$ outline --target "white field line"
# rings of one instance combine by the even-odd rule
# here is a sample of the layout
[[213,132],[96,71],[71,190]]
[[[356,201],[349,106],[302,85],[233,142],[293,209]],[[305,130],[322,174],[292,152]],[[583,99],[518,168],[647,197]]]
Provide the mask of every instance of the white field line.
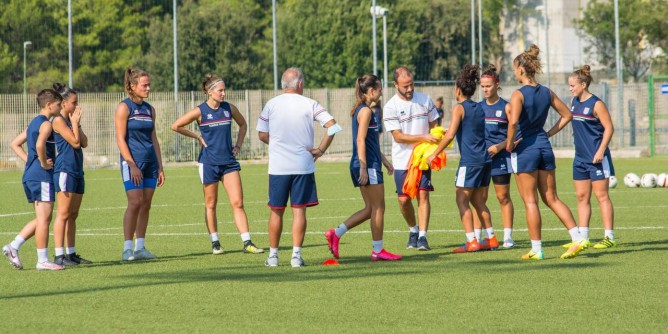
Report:
[[[122,227],[112,229],[118,231],[118,233],[92,233],[81,230],[77,232],[77,236],[92,236],[96,237],[101,236],[111,236],[118,237],[123,236]],[[202,236],[208,234],[204,232],[173,233],[155,232],[151,232],[150,236]],[[640,230],[661,230],[668,229],[668,226],[641,226],[639,227],[615,227],[615,230],[629,230],[633,231]],[[462,229],[431,229],[428,233],[461,233]],[[565,232],[564,228],[543,228],[542,231],[553,232]],[[356,230],[347,232],[350,234],[370,234],[371,232],[367,230]],[[315,235],[324,235],[325,231],[307,231],[306,234]],[[384,233],[407,233],[407,230],[385,230]],[[235,236],[239,234],[235,232],[219,232],[220,235],[224,235]],[[18,232],[0,232],[0,235],[14,235]],[[268,235],[268,232],[252,232],[252,234],[259,235]],[[527,232],[527,229],[522,229],[516,228],[513,232]],[[160,226],[152,226],[152,228],[157,227],[170,227],[176,225],[164,225]],[[113,230],[111,229],[90,229],[85,231],[102,230]],[[603,230],[603,228],[590,228],[590,230]],[[187,224],[190,225],[204,225],[203,224]],[[289,232],[284,233],[289,235]]]
[[[94,211],[117,210],[125,210],[127,206],[111,206],[107,207],[81,208],[80,211]],[[351,197],[342,197],[333,199],[329,198],[319,199],[320,202],[345,201],[359,201],[362,199],[358,197],[349,198]],[[666,208],[668,205],[655,205],[651,206],[615,206],[614,209],[654,208]],[[203,206],[203,203],[192,203],[190,204],[173,205],[163,204],[152,204],[152,207],[175,207],[198,206]],[[0,218],[35,214],[31,211],[21,212],[0,214]],[[245,204],[266,204],[266,201],[246,201]],[[348,218],[347,216],[343,217],[331,217],[309,218],[312,219]],[[385,199],[391,203],[386,205],[393,205],[390,201],[394,200],[395,196],[390,196]],[[429,197],[434,198],[444,197],[444,195],[433,194]],[[431,215],[438,215],[453,214],[451,213],[444,213],[432,212]],[[228,204],[224,199],[219,203],[223,207]],[[550,211],[549,208],[542,207],[540,211]],[[563,192],[560,194],[576,194],[573,192]],[[490,210],[490,212],[501,212],[498,210]],[[490,206],[494,206],[493,200]],[[521,205],[520,201],[517,205]]]

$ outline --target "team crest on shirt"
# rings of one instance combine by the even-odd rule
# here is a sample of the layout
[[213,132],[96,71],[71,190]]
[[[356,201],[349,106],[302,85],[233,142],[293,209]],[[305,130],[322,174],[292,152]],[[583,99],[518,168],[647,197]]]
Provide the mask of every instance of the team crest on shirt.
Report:
[[501,110],[497,110],[496,113],[496,117],[500,117],[502,116],[502,112]]
[[405,116],[406,112],[404,111],[400,111],[400,115],[403,116]]
[[207,114],[207,119],[209,120],[213,119],[213,115],[211,114]]
[[134,115],[139,114],[139,110],[134,109],[136,110],[133,111],[133,114],[136,114]]
[[585,114],[585,115],[590,113],[590,108],[586,107],[585,109],[584,107],[583,114]]
[[225,117],[228,118],[230,117],[230,115],[228,111],[226,109],[224,112]]

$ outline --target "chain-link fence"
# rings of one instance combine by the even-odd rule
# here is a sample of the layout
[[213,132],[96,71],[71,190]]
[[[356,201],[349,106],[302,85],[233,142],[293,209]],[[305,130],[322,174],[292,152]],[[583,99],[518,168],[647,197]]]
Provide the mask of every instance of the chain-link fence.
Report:
[[[89,146],[85,149],[86,167],[92,168],[116,165],[119,159],[114,133],[114,113],[119,102],[126,96],[122,93],[80,93],[79,100],[83,108],[82,127],[89,139]],[[616,92],[610,90],[607,85],[592,85],[591,91],[607,103],[616,129],[611,145],[613,149],[636,147],[646,150],[650,143],[650,123],[647,84],[624,86],[625,105],[623,126],[621,126],[615,104]],[[202,92],[180,92],[175,100],[174,93],[153,92],[147,101],[155,107],[157,116],[156,127],[165,163],[196,161],[199,151],[198,143],[192,139],[177,134],[170,129],[171,124],[181,115],[205,100]],[[20,94],[6,94],[0,96],[0,168],[20,168],[22,164],[12,151],[9,144],[13,138],[25,128],[38,111],[33,95],[25,98]],[[325,158],[349,159],[352,148],[352,142],[350,110],[354,103],[354,89],[306,89],[305,95],[319,101],[336,119],[344,129],[335,139]],[[279,93],[272,90],[246,90],[228,92],[226,99],[237,107],[248,122],[248,131],[239,159],[244,160],[260,160],[267,158],[267,145],[259,141],[256,130],[257,119],[265,103]],[[452,86],[426,86],[417,89],[433,98],[443,96],[445,103],[444,126],[450,123],[450,109],[455,103]],[[555,149],[573,148],[572,130],[569,126],[551,140]],[[567,103],[571,100],[567,85],[553,85],[552,89]],[[658,141],[665,146],[666,124],[657,124]],[[391,151],[391,139],[389,135],[383,135],[382,150],[389,155]],[[500,95],[507,99],[518,86],[505,86]],[[545,127],[550,127],[559,116],[552,111]],[[316,125],[315,140],[319,140],[324,132]],[[665,97],[662,107],[654,108],[666,114]],[[394,92],[391,86],[386,93],[388,97]],[[233,122],[233,138],[238,130]],[[627,107],[634,104],[633,111]],[[620,145],[621,135],[624,144]]]

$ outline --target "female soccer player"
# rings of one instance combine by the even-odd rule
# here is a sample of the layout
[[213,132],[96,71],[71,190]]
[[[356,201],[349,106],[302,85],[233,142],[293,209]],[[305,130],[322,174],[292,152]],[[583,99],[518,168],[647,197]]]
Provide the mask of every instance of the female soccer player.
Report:
[[461,157],[455,178],[456,194],[456,201],[466,236],[466,243],[460,247],[453,250],[454,253],[474,252],[480,250],[481,246],[474,233],[473,216],[470,204],[472,204],[483,226],[491,229],[491,217],[485,202],[491,177],[491,162],[486,150],[485,139],[485,115],[480,103],[473,102],[470,97],[475,93],[479,80],[479,65],[465,65],[456,80],[454,95],[459,103],[453,107],[451,122],[447,131],[433,154],[428,159],[429,164],[456,136],[461,153]]
[[352,215],[335,229],[328,230],[325,234],[330,250],[335,258],[339,258],[339,242],[344,233],[365,221],[370,219],[373,249],[371,256],[372,261],[384,260],[389,261],[400,260],[402,256],[385,251],[383,244],[384,212],[385,208],[382,166],[385,165],[389,174],[393,175],[393,167],[381,152],[379,142],[379,128],[381,116],[381,110],[378,104],[383,91],[380,79],[374,75],[365,75],[356,80],[355,92],[356,98],[356,103],[351,112],[353,148],[350,164],[350,173],[353,185],[360,188],[365,207]]
[[[139,69],[128,68],[125,72],[124,88],[129,96],[118,105],[115,115],[116,142],[120,152],[121,172],[127,198],[127,206],[123,219],[125,241],[122,256],[122,261],[130,261],[142,259],[153,259],[157,257],[145,248],[145,238],[151,205],[156,186],[162,186],[165,181],[160,148],[155,129],[155,110],[151,105],[144,101],[150,94],[150,78],[148,73]],[[132,243],[136,235],[136,242],[133,253],[132,249]]]
[[573,177],[578,203],[579,232],[585,240],[585,247],[589,247],[589,224],[591,213],[590,200],[592,189],[599,203],[604,230],[604,239],[596,244],[593,248],[600,249],[610,248],[616,246],[613,233],[614,223],[614,215],[613,206],[608,194],[608,178],[614,175],[614,168],[608,147],[614,131],[613,123],[605,103],[596,96],[589,92],[588,88],[593,79],[588,65],[584,65],[569,76],[568,81],[569,88],[573,96],[571,103],[571,110],[573,117],[572,127],[574,135],[575,151],[575,157],[573,163]]
[[[480,85],[485,99],[480,103],[485,114],[485,138],[487,151],[492,159],[491,175],[497,199],[501,208],[501,214],[504,231],[503,248],[512,248],[515,244],[512,238],[512,234],[514,215],[514,208],[510,193],[510,180],[512,171],[510,167],[510,154],[505,151],[508,121],[510,106],[507,101],[499,97],[498,92],[501,88],[499,84],[499,75],[494,65],[490,65],[481,74]],[[498,240],[487,230],[487,236],[483,248],[493,248],[498,247]]]
[[[243,242],[243,250],[247,253],[262,253],[263,249],[258,248],[252,243],[246,214],[243,203],[243,192],[240,175],[240,166],[236,158],[240,151],[247,129],[247,122],[235,106],[225,101],[225,83],[220,77],[207,74],[202,84],[202,88],[207,97],[206,101],[183,115],[172,124],[172,130],[186,136],[198,140],[202,148],[198,159],[200,178],[203,185],[205,208],[205,220],[212,244],[213,254],[222,254],[223,250],[220,244],[218,233],[216,209],[218,200],[218,183],[222,182],[228,196],[233,212],[234,220]],[[235,121],[239,128],[234,146],[232,144],[231,134],[232,130],[231,120]],[[185,128],[196,120],[201,134],[196,133]]]
[[[34,235],[38,258],[36,270],[61,270],[65,267],[49,261],[48,252],[49,225],[51,221],[55,197],[53,179],[53,169],[56,152],[50,118],[60,114],[62,98],[57,92],[51,89],[43,89],[37,96],[37,101],[40,108],[39,114],[29,123],[28,128],[16,137],[11,143],[11,147],[21,160],[25,161],[25,170],[22,178],[24,189],[28,202],[33,204],[35,212],[35,219],[27,223],[11,243],[3,246],[2,251],[14,268],[19,269],[23,268],[18,251],[25,241]],[[28,153],[21,146],[27,142]]]
[[[512,94],[510,103],[511,107],[506,142],[506,150],[511,153],[511,162],[520,194],[526,209],[526,218],[532,247],[531,251],[521,257],[525,260],[542,260],[544,256],[541,239],[541,216],[538,206],[537,189],[543,201],[557,216],[570,233],[573,245],[560,257],[564,259],[575,257],[584,247],[584,241],[577,228],[571,210],[557,197],[555,173],[556,166],[554,154],[548,138],[556,134],[571,121],[572,116],[568,108],[550,89],[539,84],[535,79],[535,75],[541,71],[541,65],[538,57],[540,49],[533,44],[529,49],[517,56],[513,62],[514,76],[523,86]],[[552,106],[561,117],[547,133],[543,129],[550,107]]]
[[[69,266],[81,264],[89,264],[93,262],[80,257],[76,252],[75,246],[76,222],[84,193],[83,148],[87,147],[87,138],[80,125],[82,110],[78,103],[78,95],[76,91],[60,83],[56,83],[52,86],[63,98],[62,106],[60,114],[52,119],[52,124],[57,152],[54,170],[54,182],[58,205],[56,217],[54,224],[55,264]],[[67,251],[65,254],[64,239],[67,243]]]

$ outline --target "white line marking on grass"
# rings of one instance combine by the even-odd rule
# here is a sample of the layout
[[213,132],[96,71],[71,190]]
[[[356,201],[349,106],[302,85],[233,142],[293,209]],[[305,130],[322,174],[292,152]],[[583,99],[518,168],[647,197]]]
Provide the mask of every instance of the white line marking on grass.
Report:
[[[647,206],[615,206],[615,210],[626,209],[662,208],[668,208],[668,205],[649,205]],[[126,206],[117,206],[113,207],[107,207],[85,208],[80,209],[80,211],[94,211],[117,210],[123,210],[127,208]],[[192,203],[190,204],[173,205],[165,204],[153,204],[152,207],[159,207],[163,208],[176,207],[199,206],[203,206],[203,203]],[[307,220],[318,220],[341,219],[349,218],[349,215],[345,215],[343,216],[311,217]],[[27,212],[21,212],[4,214],[0,214],[0,218],[27,215],[31,215],[35,213],[31,211]],[[431,215],[460,215],[455,209],[451,211],[441,212],[432,212]],[[265,204],[265,201],[252,201],[250,202],[246,202],[246,204]],[[539,210],[542,212],[549,212],[552,210],[544,207]],[[499,213],[501,209],[489,210],[493,213]],[[261,221],[255,221],[255,223],[266,222],[265,219]],[[354,199],[334,199],[337,200],[352,200]],[[329,199],[325,201],[333,201],[335,200]],[[221,205],[225,205],[228,203],[221,203]],[[359,200],[355,197],[354,200]]]
[[[148,233],[152,236],[201,236],[208,234],[205,232],[185,232],[178,233],[166,232]],[[117,237],[123,235],[121,226],[117,228],[97,229],[95,230],[119,230],[119,233],[77,233],[78,236],[93,236],[97,237],[102,236],[112,236]],[[642,226],[638,227],[616,227],[615,230],[661,230],[668,229],[668,226]],[[431,233],[462,233],[462,229],[433,229],[428,231]],[[542,231],[555,232],[564,232],[566,228],[560,227],[562,228],[543,228]],[[370,230],[353,230],[346,233],[355,234],[370,234]],[[407,233],[407,230],[387,230],[383,233]],[[218,232],[221,235],[238,236],[239,232]],[[325,233],[325,231],[307,231],[306,234],[315,235],[320,235]],[[18,232],[0,232],[0,235],[14,235]],[[252,234],[259,235],[268,235],[268,232],[252,232]],[[514,229],[515,232],[527,232],[526,228],[522,229]],[[175,225],[160,225],[158,226],[151,226],[154,227],[171,227]],[[590,230],[603,230],[603,228],[590,228]],[[198,224],[188,224],[191,225],[200,225]],[[284,233],[289,235],[289,232]]]

